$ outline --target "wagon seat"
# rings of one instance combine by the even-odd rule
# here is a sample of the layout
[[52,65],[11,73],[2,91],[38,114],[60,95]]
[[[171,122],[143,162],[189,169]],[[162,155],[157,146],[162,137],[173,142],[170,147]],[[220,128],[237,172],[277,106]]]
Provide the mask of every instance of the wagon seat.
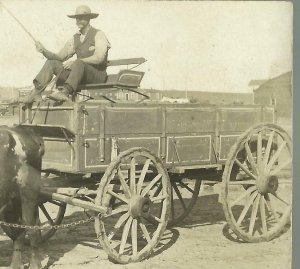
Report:
[[[127,69],[122,69],[116,74],[109,74],[105,82],[103,83],[87,84],[83,84],[79,85],[78,89],[83,95],[87,95],[95,99],[99,99],[106,98],[101,90],[110,90],[112,91],[116,89],[126,89],[130,91],[135,91],[140,85],[140,83],[144,75],[144,72],[131,70],[144,63],[147,60],[143,58],[130,58],[128,59],[112,60],[108,61],[107,66],[120,66],[127,65]],[[136,65],[129,69],[128,65]]]

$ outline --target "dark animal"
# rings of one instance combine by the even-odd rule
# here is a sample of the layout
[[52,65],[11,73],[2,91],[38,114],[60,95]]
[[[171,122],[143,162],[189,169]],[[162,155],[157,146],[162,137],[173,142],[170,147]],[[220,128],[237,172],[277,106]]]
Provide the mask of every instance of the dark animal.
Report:
[[[11,223],[18,223],[28,225],[36,225],[38,222],[38,203],[39,199],[41,171],[42,157],[44,153],[44,144],[42,138],[33,132],[20,126],[11,128],[5,127],[0,127],[0,220]],[[22,254],[26,232],[29,238],[31,250],[30,269],[36,269],[41,268],[41,259],[39,253],[38,247],[40,239],[40,232],[35,230],[27,230],[2,226],[3,229],[13,241],[13,253],[12,257],[11,268],[16,269],[23,268]]]

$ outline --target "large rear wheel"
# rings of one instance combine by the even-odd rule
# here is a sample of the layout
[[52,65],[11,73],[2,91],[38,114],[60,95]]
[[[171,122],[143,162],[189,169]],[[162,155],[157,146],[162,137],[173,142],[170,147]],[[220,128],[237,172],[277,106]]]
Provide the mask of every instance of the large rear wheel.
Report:
[[292,148],[291,139],[285,130],[274,124],[260,124],[246,131],[237,141],[230,150],[223,175],[223,182],[222,199],[225,216],[230,227],[239,239],[250,242],[268,241],[279,235],[290,222],[291,206],[291,195],[292,179],[291,175],[292,163]]

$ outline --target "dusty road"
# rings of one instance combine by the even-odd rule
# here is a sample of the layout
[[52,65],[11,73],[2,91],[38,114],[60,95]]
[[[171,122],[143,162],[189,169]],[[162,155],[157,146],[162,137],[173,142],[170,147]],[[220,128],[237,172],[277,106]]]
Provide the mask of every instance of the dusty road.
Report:
[[[213,190],[209,190],[202,193],[197,202],[189,217],[182,223],[181,227],[177,227],[166,231],[164,237],[155,253],[148,259],[139,263],[126,265],[121,265],[115,264],[108,260],[106,253],[100,248],[95,236],[93,224],[75,227],[67,230],[60,230],[46,243],[42,246],[43,260],[44,268],[70,268],[74,269],[79,268],[99,268],[112,269],[116,268],[141,269],[159,268],[166,269],[172,268],[233,269],[246,269],[261,268],[284,269],[290,268],[291,256],[291,231],[290,229],[279,237],[270,242],[253,244],[235,242],[227,228],[221,204],[218,201],[218,194],[207,195]],[[0,233],[0,269],[8,267],[12,248],[11,241],[2,233]],[[72,216],[66,217],[64,221],[69,222],[84,217],[76,208],[70,207],[67,214]],[[25,262],[28,262],[27,256],[29,252],[26,252]]]

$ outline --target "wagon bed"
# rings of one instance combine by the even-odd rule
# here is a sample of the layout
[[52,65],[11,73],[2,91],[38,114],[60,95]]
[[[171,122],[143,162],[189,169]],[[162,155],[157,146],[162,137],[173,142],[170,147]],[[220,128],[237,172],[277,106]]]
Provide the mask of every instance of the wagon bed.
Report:
[[46,153],[43,160],[43,171],[58,171],[72,173],[93,173],[104,172],[107,166],[118,153],[136,146],[141,146],[149,149],[162,159],[167,169],[173,172],[183,172],[187,169],[206,168],[216,168],[224,165],[229,150],[240,134],[255,124],[262,122],[275,122],[275,116],[274,107],[254,106],[219,106],[195,104],[182,104],[144,103],[140,104],[130,103],[111,103],[107,101],[96,100],[90,101],[69,102],[57,107],[49,107],[45,104],[33,108],[27,116],[33,122],[27,127],[35,129],[45,140]]

